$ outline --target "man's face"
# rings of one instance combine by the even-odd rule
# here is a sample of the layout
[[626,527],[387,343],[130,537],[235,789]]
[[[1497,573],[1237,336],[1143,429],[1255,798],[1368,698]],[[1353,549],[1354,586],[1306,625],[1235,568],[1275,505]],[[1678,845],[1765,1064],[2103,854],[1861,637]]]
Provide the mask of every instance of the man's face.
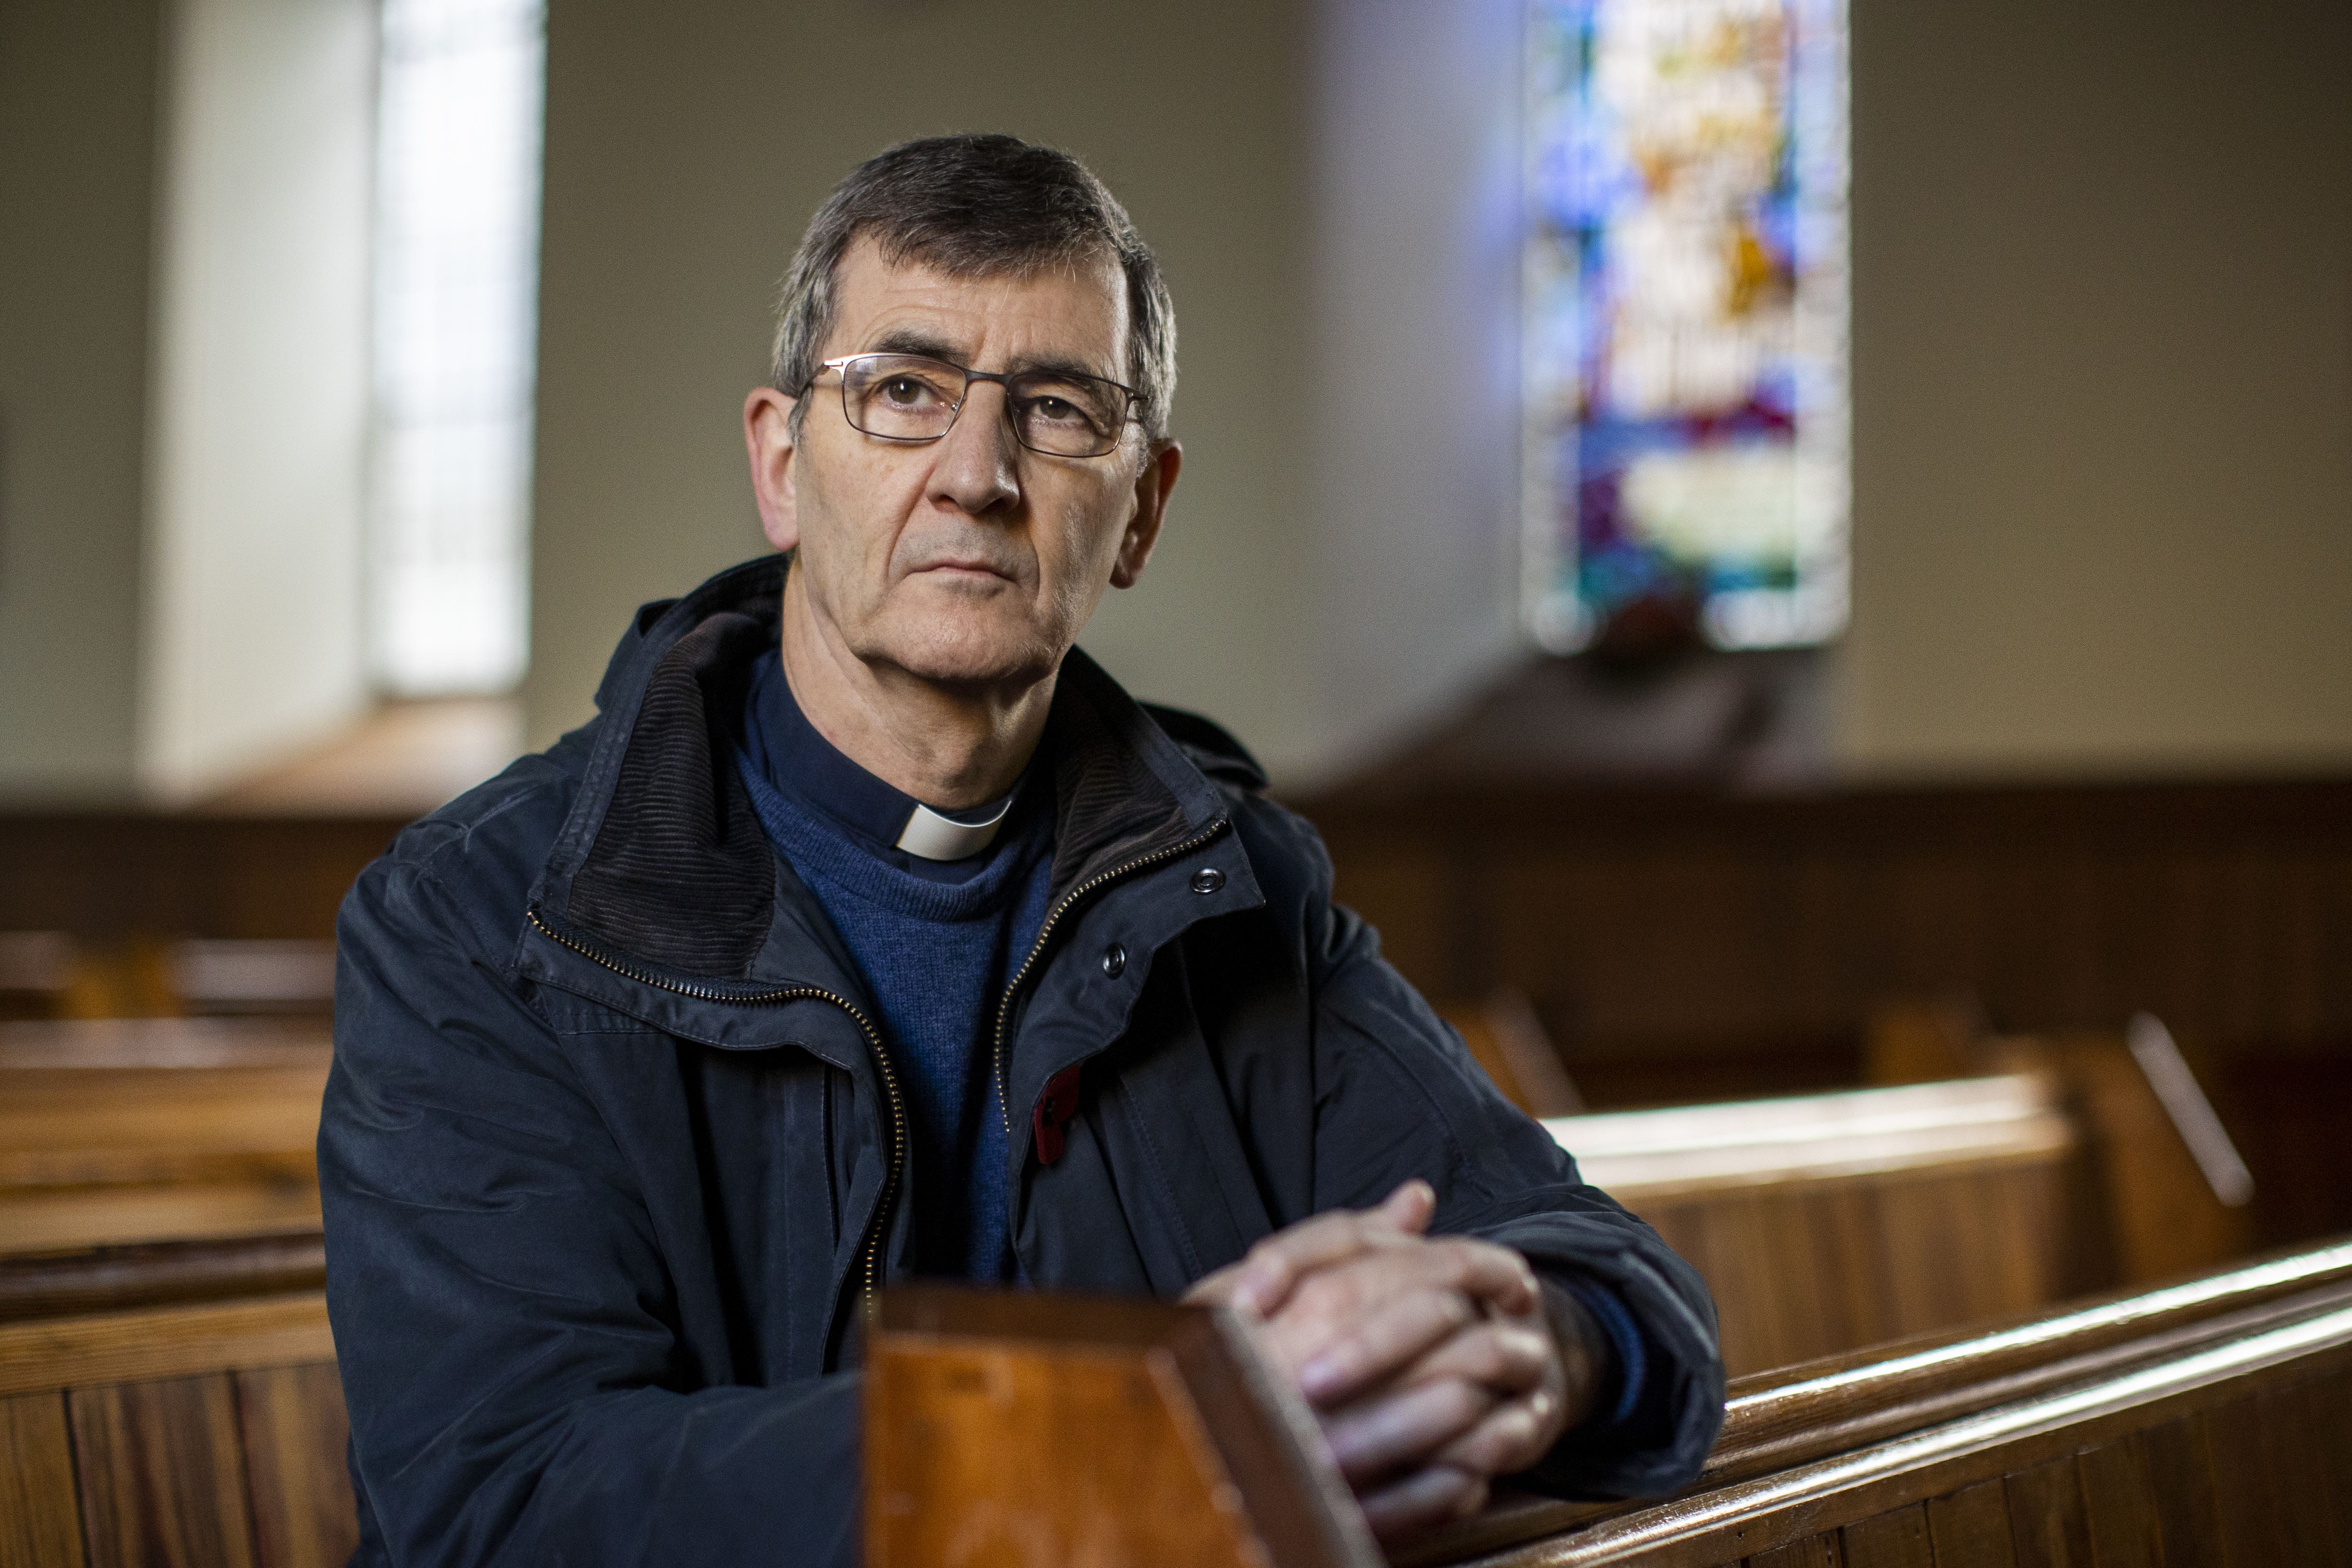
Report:
[[[1053,673],[1109,585],[1131,584],[1149,556],[1179,458],[1172,446],[1155,452],[1131,424],[1112,453],[1093,458],[1045,456],[1022,447],[1011,428],[1002,385],[974,382],[952,427],[938,440],[910,445],[862,434],[846,421],[836,372],[808,391],[797,440],[785,426],[790,400],[756,391],[746,406],[747,434],[767,537],[778,549],[797,549],[792,584],[812,615],[852,656],[937,683],[1029,685]],[[919,264],[891,266],[864,239],[845,255],[835,276],[835,326],[820,358],[874,352],[916,353],[990,373],[1053,365],[1124,382],[1128,322],[1124,283],[1115,262],[1030,276],[954,278]]]

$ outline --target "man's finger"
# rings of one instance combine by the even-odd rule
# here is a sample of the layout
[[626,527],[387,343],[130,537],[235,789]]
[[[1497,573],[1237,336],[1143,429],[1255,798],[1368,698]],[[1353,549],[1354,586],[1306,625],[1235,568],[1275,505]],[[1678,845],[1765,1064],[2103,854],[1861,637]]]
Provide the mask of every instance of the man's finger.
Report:
[[1477,1322],[1477,1310],[1469,1299],[1454,1290],[1412,1289],[1373,1310],[1357,1325],[1314,1355],[1298,1370],[1299,1387],[1310,1403],[1319,1405],[1339,1403],[1410,1367]]
[[1539,1460],[1559,1434],[1559,1404],[1549,1390],[1538,1390],[1499,1405],[1437,1455],[1432,1462],[1486,1476],[1507,1474],[1525,1468]]
[[1359,1486],[1435,1452],[1473,1429],[1500,1402],[1491,1392],[1465,1381],[1448,1379],[1392,1394],[1377,1394],[1322,1418],[1323,1436],[1339,1468],[1352,1486]]
[[1415,1179],[1401,1184],[1378,1208],[1363,1211],[1334,1211],[1298,1223],[1258,1242],[1244,1258],[1228,1299],[1234,1306],[1266,1316],[1278,1310],[1300,1279],[1315,1270],[1379,1247],[1421,1235],[1434,1210],[1434,1194],[1425,1182]]
[[1489,1319],[1472,1324],[1434,1347],[1398,1374],[1395,1386],[1404,1387],[1442,1377],[1458,1377],[1477,1383],[1506,1396],[1516,1396],[1538,1385],[1552,1372],[1555,1348],[1545,1331],[1522,1322]]
[[1489,1489],[1484,1478],[1439,1465],[1412,1472],[1402,1479],[1381,1487],[1360,1500],[1365,1517],[1376,1536],[1390,1542],[1476,1511],[1485,1502]]

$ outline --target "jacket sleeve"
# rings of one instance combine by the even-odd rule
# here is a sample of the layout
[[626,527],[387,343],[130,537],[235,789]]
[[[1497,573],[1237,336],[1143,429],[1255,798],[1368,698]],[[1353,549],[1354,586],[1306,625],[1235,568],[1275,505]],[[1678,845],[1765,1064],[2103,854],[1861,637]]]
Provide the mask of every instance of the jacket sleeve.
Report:
[[838,1374],[767,1387],[710,1386],[682,1358],[662,1248],[631,1173],[546,1026],[488,959],[461,905],[419,866],[393,859],[372,868],[346,900],[339,924],[336,1055],[323,1105],[319,1153],[327,1235],[329,1303],[352,1429],[352,1467],[368,1542],[358,1561],[408,1564],[772,1563],[784,1542],[794,1563],[855,1563],[858,1380]]
[[1349,910],[1326,903],[1312,914],[1310,966],[1316,998],[1316,1209],[1370,1206],[1411,1175],[1430,1179],[1439,1196],[1432,1231],[1478,1237],[1519,1250],[1539,1272],[1590,1302],[1596,1288],[1622,1307],[1640,1336],[1641,1389],[1616,1420],[1604,1414],[1571,1431],[1521,1482],[1561,1495],[1592,1498],[1667,1495],[1695,1481],[1722,1421],[1725,1386],[1714,1304],[1703,1279],[1645,1224],[1579,1176],[1572,1158],[1538,1124],[1505,1100],[1426,1002],[1380,956],[1376,934]]

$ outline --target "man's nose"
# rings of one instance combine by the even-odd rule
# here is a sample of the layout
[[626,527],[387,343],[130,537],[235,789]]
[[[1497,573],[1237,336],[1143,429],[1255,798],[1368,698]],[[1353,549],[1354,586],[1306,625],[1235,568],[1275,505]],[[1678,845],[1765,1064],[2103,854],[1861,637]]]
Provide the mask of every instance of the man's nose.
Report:
[[1005,388],[990,383],[973,383],[952,426],[941,439],[939,458],[931,473],[932,498],[949,500],[969,515],[982,516],[1007,508],[1019,499],[1019,446],[1009,421]]

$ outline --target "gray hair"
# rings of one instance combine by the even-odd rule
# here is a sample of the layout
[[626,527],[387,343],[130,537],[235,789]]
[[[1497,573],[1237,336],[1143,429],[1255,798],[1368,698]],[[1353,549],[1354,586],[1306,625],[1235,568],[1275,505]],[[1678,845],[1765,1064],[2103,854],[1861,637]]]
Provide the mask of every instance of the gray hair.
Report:
[[1067,153],[999,134],[963,134],[903,142],[867,160],[840,183],[814,216],[794,254],[782,288],[771,372],[775,389],[796,396],[818,372],[818,355],[832,326],[838,265],[858,237],[871,237],[892,265],[912,260],[954,276],[1025,275],[1107,258],[1117,259],[1126,284],[1129,323],[1125,381],[1139,395],[1137,413],[1148,439],[1164,440],[1177,378],[1172,300],[1154,255],[1139,237],[1123,207],[1097,176]]

